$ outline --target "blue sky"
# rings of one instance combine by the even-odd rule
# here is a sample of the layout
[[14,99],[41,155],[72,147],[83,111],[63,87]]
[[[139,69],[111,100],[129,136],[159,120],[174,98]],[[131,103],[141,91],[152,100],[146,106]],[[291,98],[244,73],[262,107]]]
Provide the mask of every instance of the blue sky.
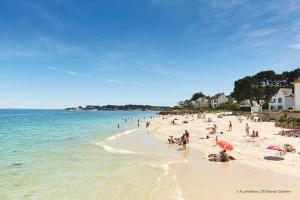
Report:
[[110,0],[102,1],[50,0],[44,1],[38,0],[26,1],[0,0],[0,89],[1,93],[0,108],[62,108],[66,106],[72,106],[92,104],[125,104],[130,103],[160,105],[175,105],[177,101],[188,98],[195,92],[201,91],[209,95],[223,91],[228,94],[233,90],[234,81],[246,75],[251,75],[263,70],[273,70],[280,72],[300,67],[300,2],[295,0],[208,0]]

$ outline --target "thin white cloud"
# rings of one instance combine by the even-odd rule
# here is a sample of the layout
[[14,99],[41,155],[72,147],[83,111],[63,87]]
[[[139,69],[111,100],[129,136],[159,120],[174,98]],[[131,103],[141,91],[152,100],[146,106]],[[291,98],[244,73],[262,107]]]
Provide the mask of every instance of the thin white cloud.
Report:
[[218,9],[228,9],[241,5],[246,1],[244,0],[211,0],[209,1],[204,1],[207,3],[213,8]]
[[30,50],[26,50],[17,49],[12,48],[0,47],[0,58],[7,58],[24,57],[31,57],[39,55],[40,54],[35,51]]
[[117,79],[108,79],[105,81],[111,83],[115,84],[119,84],[124,85],[122,84],[128,85],[132,85],[139,86],[143,85],[141,82],[133,81],[115,80]]
[[49,70],[57,72],[66,74],[72,76],[80,77],[85,78],[90,78],[92,75],[90,73],[82,74],[75,71],[66,70],[62,70],[58,68],[54,67],[48,67],[48,71]]
[[264,29],[262,30],[258,30],[251,32],[246,35],[249,37],[262,37],[267,36],[275,32],[278,32],[278,30],[274,29]]
[[64,44],[61,42],[57,40],[51,38],[46,37],[40,38],[35,42],[35,47],[39,49],[42,47],[45,50],[49,52],[45,52],[46,54],[49,53],[54,53],[59,55],[74,54],[83,54],[83,50],[81,47],[68,45]]
[[295,49],[300,49],[300,43],[296,44],[292,44],[287,46],[287,47]]

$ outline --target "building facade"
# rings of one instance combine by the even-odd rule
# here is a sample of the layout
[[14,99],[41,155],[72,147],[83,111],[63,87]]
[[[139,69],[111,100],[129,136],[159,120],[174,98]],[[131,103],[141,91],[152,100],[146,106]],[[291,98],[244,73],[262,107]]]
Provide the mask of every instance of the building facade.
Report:
[[209,103],[208,99],[204,97],[201,97],[196,100],[191,102],[192,106],[194,109],[198,109],[203,110],[208,109],[209,105]]
[[300,76],[297,80],[296,78],[296,81],[293,82],[294,86],[294,95],[295,105],[294,109],[296,110],[300,110]]
[[224,93],[219,93],[217,94],[211,98],[210,103],[212,108],[215,109],[219,107],[220,107],[220,105],[227,102],[228,100],[228,99],[225,95]]
[[269,109],[270,111],[275,110],[285,110],[294,109],[295,105],[295,100],[293,92],[291,88],[280,88],[276,95],[273,96],[270,103],[269,104]]

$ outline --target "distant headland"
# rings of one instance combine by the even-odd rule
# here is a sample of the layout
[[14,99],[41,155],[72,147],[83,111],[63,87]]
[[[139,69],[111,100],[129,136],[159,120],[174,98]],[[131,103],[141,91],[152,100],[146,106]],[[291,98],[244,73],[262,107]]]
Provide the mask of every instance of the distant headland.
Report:
[[96,110],[101,111],[105,110],[112,111],[116,111],[120,110],[127,111],[133,111],[137,110],[144,111],[161,111],[161,110],[169,108],[170,107],[163,106],[159,106],[143,105],[139,105],[130,104],[126,105],[105,105],[101,106],[97,105],[88,105],[84,107],[83,106],[73,107],[69,107],[64,110]]

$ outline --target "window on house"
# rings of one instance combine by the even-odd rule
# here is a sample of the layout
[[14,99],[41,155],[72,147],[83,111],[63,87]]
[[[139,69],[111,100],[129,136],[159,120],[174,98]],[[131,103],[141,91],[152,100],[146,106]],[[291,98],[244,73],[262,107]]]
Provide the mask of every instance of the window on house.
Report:
[[283,110],[283,106],[278,106],[277,109],[279,110]]
[[282,98],[278,98],[278,103],[282,103]]

